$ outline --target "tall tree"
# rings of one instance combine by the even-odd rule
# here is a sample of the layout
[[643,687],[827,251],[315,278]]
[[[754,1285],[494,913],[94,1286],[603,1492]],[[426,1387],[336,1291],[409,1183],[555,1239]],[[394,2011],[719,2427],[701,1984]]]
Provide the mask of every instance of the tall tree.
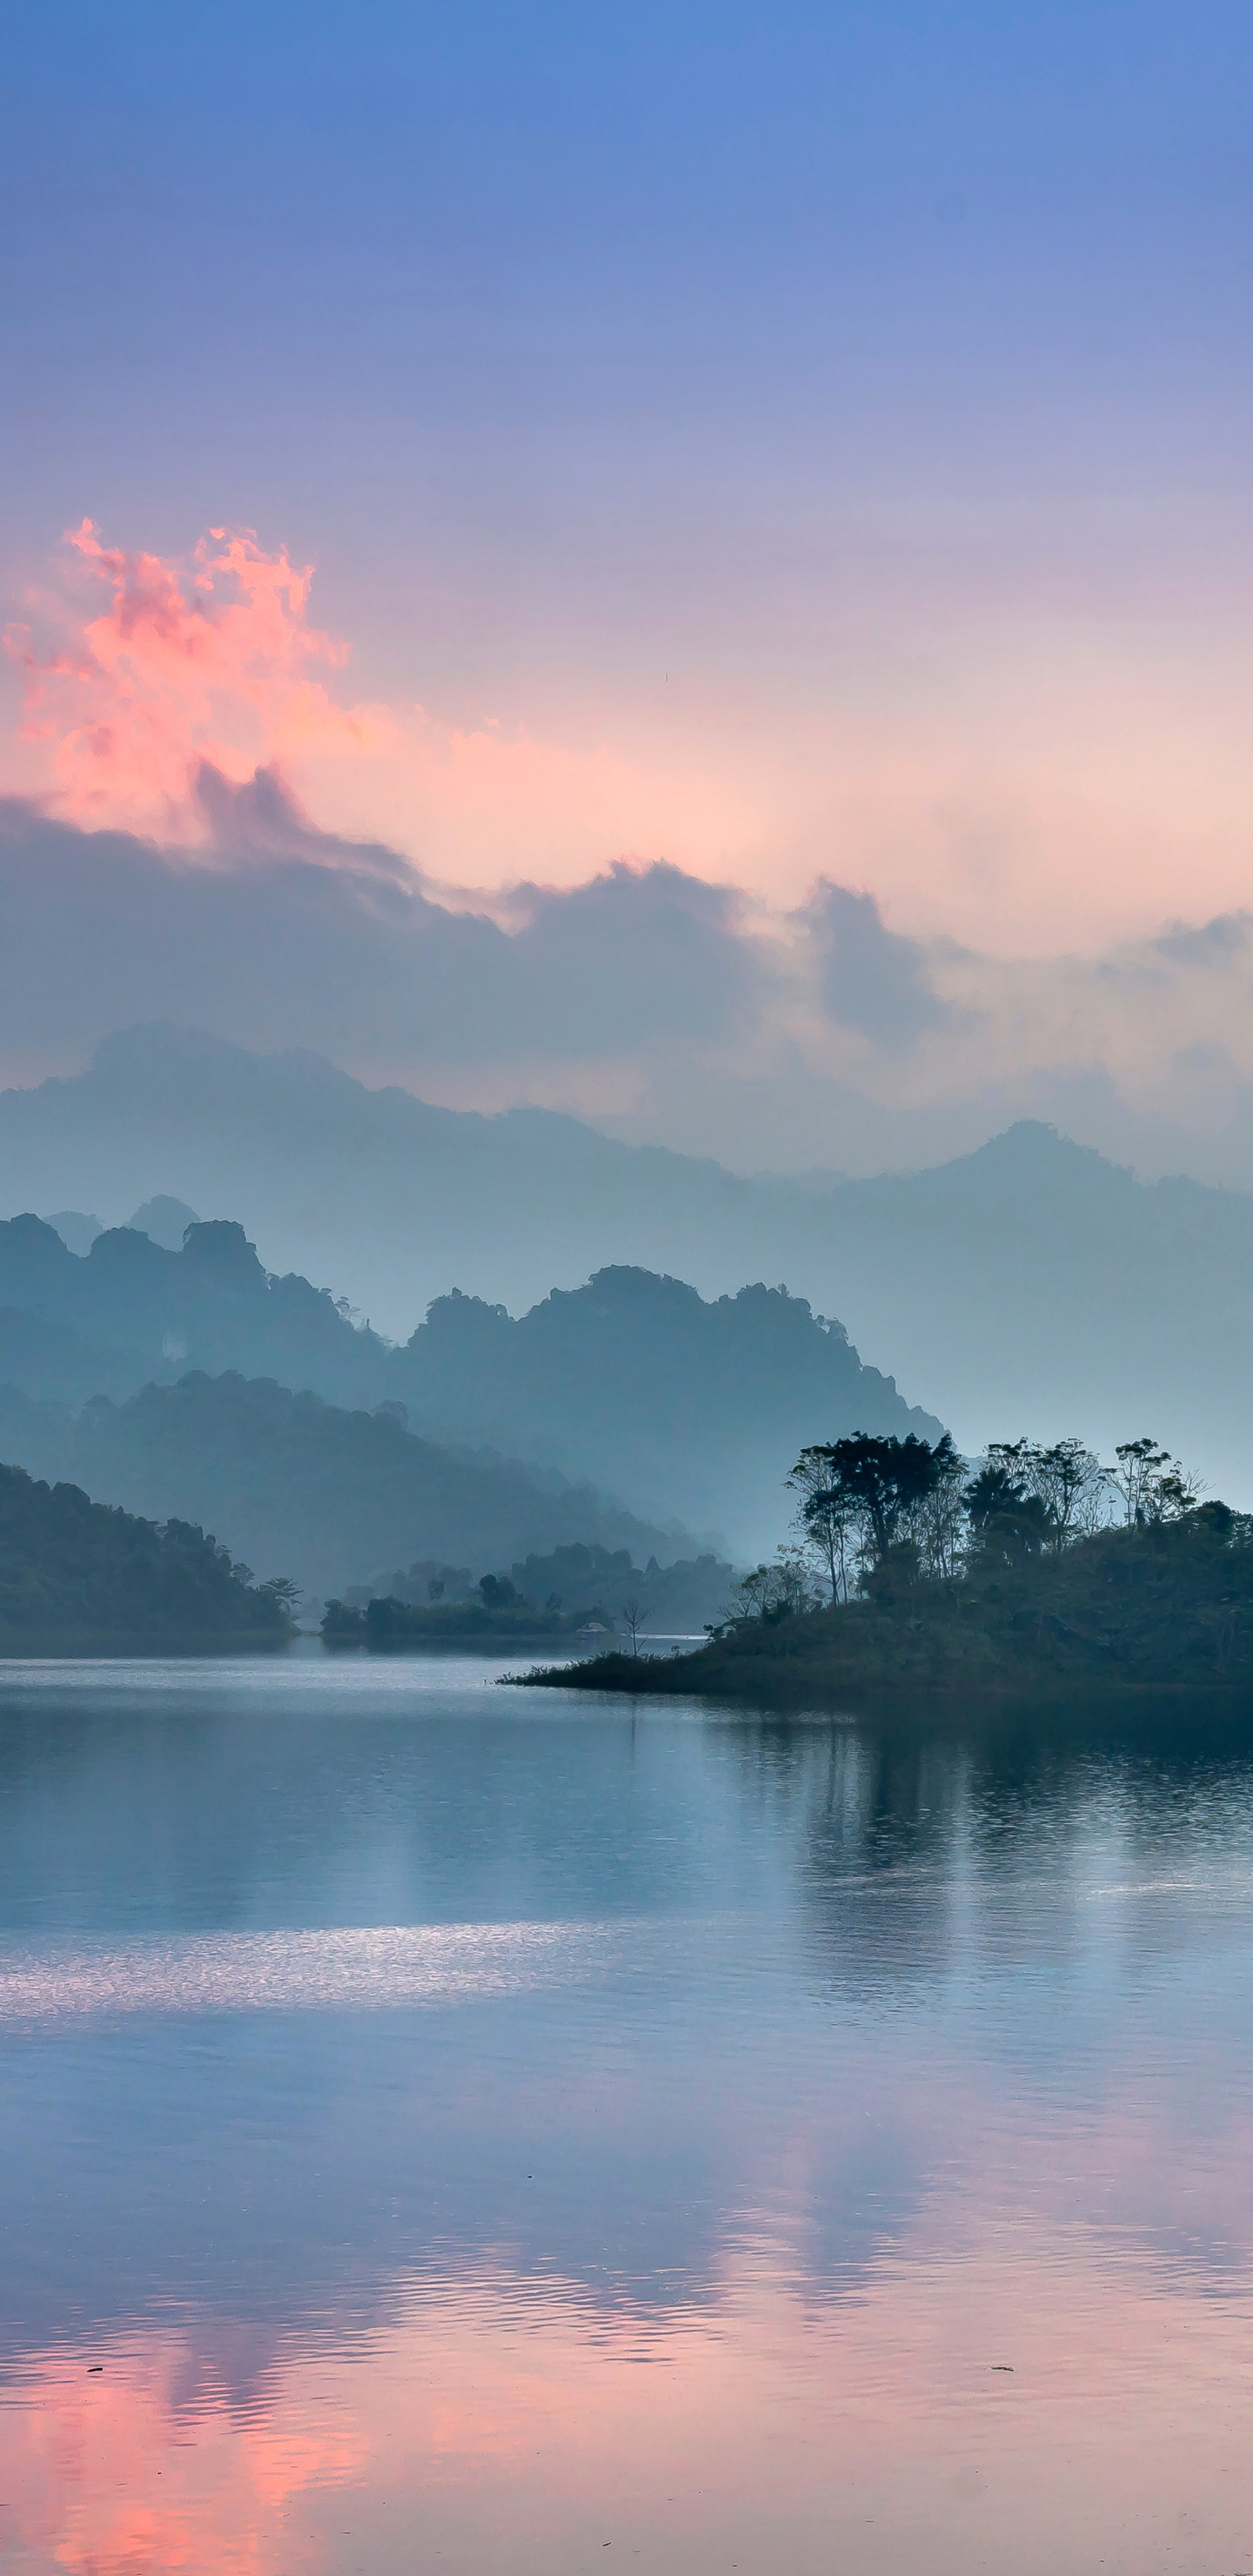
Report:
[[1127,1526],[1159,1523],[1193,1509],[1198,1495],[1177,1459],[1147,1436],[1117,1446],[1112,1482],[1122,1499]]
[[832,1607],[849,1597],[849,1563],[862,1515],[861,1504],[832,1480],[829,1447],[817,1445],[804,1449],[785,1483],[800,1496],[795,1520],[811,1550],[823,1566],[830,1589]]
[[636,1595],[630,1595],[622,1606],[622,1615],[630,1636],[632,1655],[638,1659],[638,1634],[640,1626],[644,1624],[650,1614],[647,1608]]
[[1051,1523],[1054,1548],[1060,1553],[1075,1538],[1098,1524],[1109,1478],[1095,1454],[1076,1436],[1065,1437],[1048,1447],[1030,1451],[1033,1488],[1044,1503]]
[[802,1453],[789,1481],[832,1498],[822,1509],[831,1527],[840,1509],[847,1509],[848,1525],[860,1521],[872,1565],[882,1563],[912,1514],[960,1464],[950,1433],[932,1445],[912,1434],[903,1439],[858,1433],[828,1444],[815,1444]]

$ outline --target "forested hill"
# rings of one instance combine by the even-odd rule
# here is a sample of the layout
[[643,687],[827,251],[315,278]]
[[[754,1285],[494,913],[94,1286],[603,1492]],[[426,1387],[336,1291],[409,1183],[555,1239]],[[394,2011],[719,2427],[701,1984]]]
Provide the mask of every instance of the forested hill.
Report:
[[[41,1401],[79,1407],[98,1394],[123,1401],[148,1383],[172,1385],[192,1371],[267,1379],[353,1409],[403,1403],[411,1429],[449,1447],[488,1447],[596,1485],[654,1524],[721,1535],[736,1553],[753,1553],[773,1534],[781,1479],[816,1422],[828,1438],[853,1429],[934,1435],[934,1418],[905,1404],[892,1379],[863,1366],[840,1326],[815,1317],[806,1301],[758,1284],[709,1302],[682,1281],[623,1265],[602,1270],[581,1289],[555,1292],[517,1321],[502,1306],[454,1293],[441,1297],[402,1348],[354,1325],[329,1294],[299,1276],[271,1277],[237,1223],[193,1224],[180,1251],[169,1251],[130,1227],[102,1232],[84,1258],[71,1253],[52,1227],[27,1214],[0,1226],[0,1382]],[[525,1547],[606,1535],[590,1525],[520,1542]]]
[[72,1253],[52,1226],[26,1213],[0,1226],[0,1380],[39,1398],[79,1405],[97,1393],[122,1398],[149,1381],[174,1381],[192,1366],[214,1373],[233,1367],[315,1389],[335,1401],[373,1403],[386,1394],[387,1346],[369,1331],[358,1331],[330,1295],[298,1276],[274,1277],[267,1273],[241,1226],[229,1220],[194,1224],[179,1251],[168,1250],[129,1226],[99,1233],[84,1258]]
[[282,1585],[255,1585],[224,1549],[199,1528],[173,1519],[163,1527],[93,1502],[75,1485],[37,1482],[19,1469],[0,1466],[0,1652],[63,1652],[118,1647],[283,1644],[292,1631]]
[[424,1324],[394,1360],[393,1382],[415,1418],[439,1438],[490,1439],[516,1454],[551,1462],[569,1474],[593,1474],[639,1506],[678,1513],[689,1526],[725,1532],[735,1549],[751,1553],[777,1524],[781,1483],[816,1420],[831,1438],[848,1429],[935,1438],[940,1427],[931,1416],[906,1404],[892,1379],[864,1366],[839,1325],[814,1316],[806,1301],[761,1284],[707,1303],[685,1283],[624,1265],[599,1271],[583,1289],[553,1294],[517,1321],[501,1307],[454,1294],[435,1301]]
[[695,1552],[667,1532],[607,1503],[588,1487],[568,1486],[501,1457],[459,1457],[407,1432],[398,1418],[333,1407],[315,1395],[229,1372],[215,1379],[193,1372],[173,1387],[150,1386],[120,1405],[95,1400],[77,1415],[0,1388],[0,1453],[48,1477],[67,1477],[156,1520],[175,1517],[202,1523],[263,1572],[291,1575],[313,1603],[371,1578],[378,1567],[431,1559],[467,1566],[475,1576],[572,1543],[631,1549],[637,1561]]

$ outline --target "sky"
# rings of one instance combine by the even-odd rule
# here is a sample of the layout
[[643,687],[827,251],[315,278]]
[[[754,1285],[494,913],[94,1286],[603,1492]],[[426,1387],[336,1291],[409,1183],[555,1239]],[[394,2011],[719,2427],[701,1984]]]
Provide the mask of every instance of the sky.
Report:
[[[3,229],[0,571],[10,646],[0,678],[0,784],[64,833],[138,833],[180,884],[189,864],[256,883],[258,810],[238,802],[258,767],[274,785],[266,843],[274,904],[299,916],[307,864],[340,871],[359,910],[382,875],[445,916],[479,915],[514,938],[519,1029],[474,1050],[472,993],[453,1033],[371,1034],[367,970],[340,1060],[454,1100],[541,1099],[735,1160],[858,1167],[976,1139],[1018,1105],[1232,1178],[1244,1173],[1250,788],[1250,85],[1253,21],[1233,5],[942,6],[394,7],[67,7],[54,0],[14,25],[0,123]],[[589,974],[648,982],[646,1049],[567,1044],[516,941],[565,901],[604,932]],[[677,901],[771,1007],[751,1020],[726,997],[722,1053],[711,1051],[705,965],[658,996],[647,956]],[[84,1037],[51,986],[40,1035],[11,1033],[0,1069],[13,1080],[81,1059]],[[152,1002],[176,1017],[186,961],[156,899],[145,956]],[[111,840],[83,857],[118,937],[134,871]],[[293,974],[274,1025],[319,1041],[318,979]],[[17,906],[40,906],[23,814],[3,851]],[[1224,923],[1187,965],[1159,942]],[[190,996],[228,1034],[231,997]],[[131,1006],[105,976],[99,1015]]]

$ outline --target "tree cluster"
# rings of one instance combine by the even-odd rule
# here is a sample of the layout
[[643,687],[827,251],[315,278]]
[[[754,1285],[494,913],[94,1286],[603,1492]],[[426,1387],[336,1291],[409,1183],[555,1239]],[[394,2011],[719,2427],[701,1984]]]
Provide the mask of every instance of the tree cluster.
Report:
[[739,1584],[730,1615],[772,1621],[917,1581],[953,1582],[975,1565],[1013,1564],[1063,1551],[1101,1527],[1152,1527],[1195,1510],[1198,1493],[1174,1456],[1147,1436],[1119,1444],[1110,1467],[1074,1435],[1045,1446],[1024,1438],[991,1444],[980,1462],[964,1460],[947,1432],[937,1442],[860,1433],[803,1448],[786,1483],[797,1497],[792,1540]]

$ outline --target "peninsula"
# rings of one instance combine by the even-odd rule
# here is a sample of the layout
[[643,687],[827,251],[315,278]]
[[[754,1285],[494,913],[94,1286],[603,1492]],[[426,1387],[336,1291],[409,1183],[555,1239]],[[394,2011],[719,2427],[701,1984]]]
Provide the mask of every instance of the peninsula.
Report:
[[[1003,1444],[969,1483],[951,1447],[863,1440],[805,1453],[795,1475],[804,1497],[798,1518],[811,1543],[824,1541],[830,1597],[818,1607],[802,1550],[786,1551],[743,1583],[729,1616],[698,1651],[666,1657],[612,1652],[530,1673],[527,1680],[555,1687],[826,1703],[907,1693],[1021,1698],[1204,1688],[1253,1697],[1253,1518],[1214,1500],[1198,1503],[1164,1454],[1145,1441],[1124,1444],[1117,1471],[1104,1471],[1074,1442],[1047,1452]],[[1077,1525],[1076,1499],[1089,1505],[1120,1475],[1128,1507],[1122,1525]],[[851,1565],[837,1553],[852,1528],[859,1550]],[[946,1533],[940,1506],[947,1485],[955,1508]]]

